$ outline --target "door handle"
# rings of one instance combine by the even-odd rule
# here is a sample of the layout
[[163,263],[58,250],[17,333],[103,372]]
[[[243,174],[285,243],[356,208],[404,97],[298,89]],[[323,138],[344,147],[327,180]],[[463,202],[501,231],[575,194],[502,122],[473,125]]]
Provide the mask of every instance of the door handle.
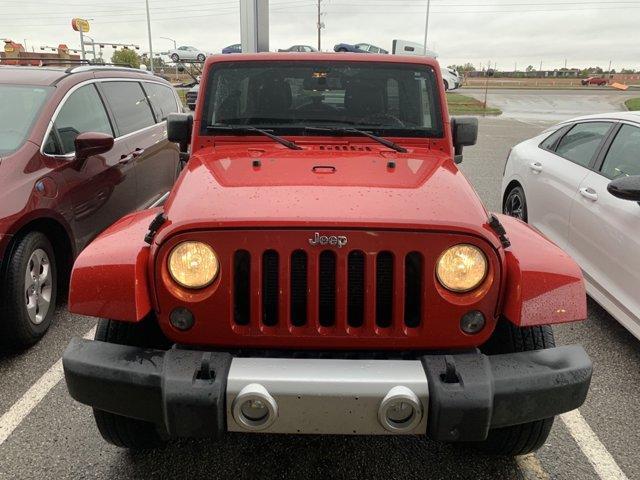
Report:
[[590,187],[586,187],[588,188],[581,188],[579,191],[582,196],[592,201],[597,201],[598,199],[598,195],[596,191],[592,188]]
[[132,162],[132,161],[135,157],[134,158],[134,154],[130,154],[126,155],[122,154],[124,155],[121,155],[120,160],[118,163],[118,165],[126,165]]
[[137,147],[132,153],[133,158],[136,158],[144,154],[145,150],[145,149]]
[[543,168],[542,164],[538,162],[534,162],[529,164],[529,168],[533,171],[539,173],[543,171]]

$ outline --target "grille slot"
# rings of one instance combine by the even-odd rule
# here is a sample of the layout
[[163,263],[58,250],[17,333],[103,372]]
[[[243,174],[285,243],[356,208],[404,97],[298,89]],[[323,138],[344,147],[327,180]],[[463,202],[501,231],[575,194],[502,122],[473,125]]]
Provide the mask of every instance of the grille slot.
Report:
[[336,309],[336,254],[332,251],[326,250],[321,253],[319,259],[319,289],[318,293],[319,301],[319,307],[318,312],[320,325],[324,327],[329,327],[335,325]]
[[233,297],[234,301],[234,320],[237,325],[248,325],[250,321],[250,298],[251,294],[250,283],[251,259],[250,253],[245,250],[240,250],[235,252],[234,257],[234,293]]
[[348,261],[347,272],[348,276],[347,295],[347,322],[350,327],[361,327],[364,322],[365,300],[365,254],[361,251],[352,251],[348,256]]
[[278,321],[279,310],[278,306],[279,302],[279,256],[277,252],[273,250],[269,250],[264,252],[262,260],[262,323],[267,326],[273,326],[277,325]]
[[376,325],[383,328],[390,327],[392,323],[393,305],[393,263],[394,261],[392,253],[385,251],[378,254],[376,260]]
[[422,310],[422,297],[423,287],[422,283],[423,273],[423,262],[422,255],[417,252],[411,252],[405,256],[404,280],[405,284],[404,313],[404,322],[407,327],[414,328],[419,326],[421,322]]
[[291,322],[293,326],[304,326],[307,322],[307,272],[308,268],[307,263],[307,253],[301,249],[293,252],[291,256],[290,285],[290,300]]

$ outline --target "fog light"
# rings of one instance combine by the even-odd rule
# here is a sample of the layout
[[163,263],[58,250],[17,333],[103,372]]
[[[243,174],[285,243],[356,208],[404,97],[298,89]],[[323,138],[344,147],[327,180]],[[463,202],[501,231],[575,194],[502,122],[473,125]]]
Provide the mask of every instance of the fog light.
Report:
[[182,307],[178,307],[171,312],[170,317],[170,322],[172,326],[179,330],[184,331],[188,330],[194,326],[195,320],[193,315],[191,311],[186,308]]
[[419,424],[422,418],[422,407],[420,401],[414,392],[408,388],[403,386],[397,386],[392,388],[381,402],[378,413],[378,417],[381,424],[386,430],[396,433],[403,432],[410,432]]
[[466,313],[462,317],[460,322],[461,330],[468,334],[475,334],[479,332],[484,328],[485,324],[485,318],[481,311],[474,310]]
[[254,383],[246,386],[241,390],[234,400],[232,406],[232,411],[234,419],[239,425],[248,430],[263,430],[267,428],[276,420],[278,413],[277,403],[264,386]]

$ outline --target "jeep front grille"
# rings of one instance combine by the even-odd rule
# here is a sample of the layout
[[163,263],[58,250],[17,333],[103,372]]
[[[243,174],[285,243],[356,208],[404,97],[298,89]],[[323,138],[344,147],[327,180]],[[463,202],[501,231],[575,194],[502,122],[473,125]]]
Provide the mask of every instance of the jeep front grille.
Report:
[[[265,250],[257,260],[244,250],[234,252],[233,292],[234,304],[234,322],[238,325],[248,325],[252,316],[250,297],[255,294],[261,297],[259,318],[262,325],[269,327],[284,325],[303,328],[315,319],[317,327],[324,329],[346,328],[362,328],[368,315],[373,316],[372,328],[387,329],[397,324],[409,328],[419,328],[422,315],[422,255],[413,251],[398,259],[391,251],[383,251],[368,255],[359,250],[337,253],[333,250],[315,251],[311,258],[306,250],[294,250],[287,261],[283,261],[276,250]],[[257,261],[260,266],[260,285],[251,285],[251,268],[258,268]],[[283,287],[288,289],[289,308],[281,308],[280,298]],[[396,310],[398,305],[394,300],[396,291],[403,291],[401,318]],[[338,309],[338,299],[346,294],[346,309]],[[309,298],[315,299],[314,311],[310,311]],[[281,278],[288,278],[288,286],[281,285]],[[396,289],[395,282],[401,282],[400,288]]]

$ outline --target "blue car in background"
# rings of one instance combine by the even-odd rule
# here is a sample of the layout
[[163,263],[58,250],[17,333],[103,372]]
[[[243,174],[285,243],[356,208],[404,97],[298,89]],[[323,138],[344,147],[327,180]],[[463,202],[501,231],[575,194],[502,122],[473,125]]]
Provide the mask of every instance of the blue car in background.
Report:
[[238,53],[242,53],[242,48],[241,44],[233,44],[222,49],[222,53],[225,54]]
[[351,44],[341,43],[334,46],[334,51],[337,52],[370,53],[388,54],[388,51],[376,46],[369,44],[365,43]]

